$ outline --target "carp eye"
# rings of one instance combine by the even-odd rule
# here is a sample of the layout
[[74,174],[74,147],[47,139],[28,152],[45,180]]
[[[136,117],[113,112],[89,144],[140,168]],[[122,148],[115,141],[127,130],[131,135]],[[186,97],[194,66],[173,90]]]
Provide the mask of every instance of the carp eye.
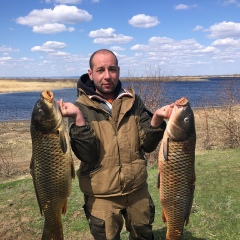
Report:
[[189,122],[189,118],[185,117],[187,118],[184,118],[184,122],[188,123]]

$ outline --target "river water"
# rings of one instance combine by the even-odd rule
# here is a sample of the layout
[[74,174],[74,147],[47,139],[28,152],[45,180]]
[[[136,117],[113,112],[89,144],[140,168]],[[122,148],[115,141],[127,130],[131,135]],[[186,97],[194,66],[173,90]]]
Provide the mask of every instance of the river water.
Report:
[[[151,93],[155,94],[159,92],[159,96],[155,99],[159,102],[159,107],[173,102],[183,96],[188,98],[193,108],[201,107],[226,105],[232,102],[235,104],[240,103],[240,78],[218,78],[214,79],[211,79],[207,81],[185,81],[163,82],[144,82],[139,83],[135,82],[123,82],[123,87],[127,88],[133,86],[136,92],[141,95],[144,88],[144,93],[151,97]],[[30,120],[33,106],[40,96],[40,92],[27,92],[22,93],[0,94],[0,121]],[[74,103],[77,97],[77,90],[73,88],[68,89],[58,90],[52,90],[57,100],[61,98],[65,101],[69,101]]]

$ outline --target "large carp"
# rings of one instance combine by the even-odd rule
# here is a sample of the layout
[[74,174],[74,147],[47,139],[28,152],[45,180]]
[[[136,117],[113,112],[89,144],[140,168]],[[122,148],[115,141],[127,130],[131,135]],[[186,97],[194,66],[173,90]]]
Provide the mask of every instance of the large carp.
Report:
[[71,192],[71,188],[72,180],[75,176],[74,165],[71,153],[69,139],[60,110],[52,92],[48,91],[41,92],[40,99],[35,104],[32,113],[30,129],[32,141],[32,157],[30,165],[30,169],[32,176],[36,195],[41,214],[44,215],[45,221],[42,236],[42,240],[56,239],[60,240],[64,239],[61,215],[66,213],[67,207],[67,199]]
[[183,97],[175,102],[174,107],[166,128],[160,147],[158,164],[159,170],[160,202],[162,206],[162,218],[167,224],[166,240],[176,240],[183,239],[183,232],[184,224],[187,225],[188,223],[192,205],[195,187],[195,154],[196,136],[194,118],[194,114],[190,106],[188,99]]

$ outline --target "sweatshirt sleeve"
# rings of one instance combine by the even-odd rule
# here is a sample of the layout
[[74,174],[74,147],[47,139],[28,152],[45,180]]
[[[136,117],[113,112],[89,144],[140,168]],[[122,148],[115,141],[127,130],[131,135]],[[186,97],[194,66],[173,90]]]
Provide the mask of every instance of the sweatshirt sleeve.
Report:
[[71,124],[69,133],[71,141],[71,146],[74,153],[78,159],[84,162],[92,163],[97,161],[99,156],[98,152],[97,141],[93,130],[91,126],[90,126],[87,122],[85,126],[76,126],[75,124]]
[[140,124],[140,136],[141,146],[144,151],[148,153],[149,153],[155,150],[163,136],[166,127],[166,123],[164,120],[162,123],[159,127],[155,127],[151,126],[151,120],[153,115],[145,106],[142,101],[142,100],[139,99],[140,103],[139,104]]

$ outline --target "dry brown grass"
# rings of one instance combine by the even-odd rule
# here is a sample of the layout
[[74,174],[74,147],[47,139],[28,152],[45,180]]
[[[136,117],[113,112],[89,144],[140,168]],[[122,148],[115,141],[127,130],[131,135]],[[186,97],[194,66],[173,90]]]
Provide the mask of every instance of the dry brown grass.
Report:
[[[197,138],[196,145],[196,152],[200,152],[204,150],[223,149],[231,148],[235,148],[240,146],[240,105],[230,107],[228,106],[220,108],[208,108],[194,109],[195,122],[196,134]],[[154,152],[149,154],[149,162],[151,166],[157,163],[158,154],[160,143],[158,147]]]
[[[0,181],[8,180],[14,178],[30,177],[29,170],[29,166],[31,158],[32,152],[32,145],[30,131],[30,119],[25,121],[5,122],[0,122]],[[79,164],[79,162],[73,154],[76,164]]]
[[235,106],[227,106],[219,108],[212,108],[197,110],[195,110],[195,115],[197,130],[197,149],[217,149],[234,148],[240,146],[240,104]]
[[37,91],[42,91],[48,89],[52,89],[50,90],[56,89],[71,88],[75,88],[76,86],[76,80],[68,80],[70,79],[62,80],[20,80],[13,80],[3,79],[5,80],[0,80],[0,93],[22,92]]
[[[196,151],[200,152],[201,150],[219,149],[239,147],[240,145],[240,107],[239,105],[232,108],[232,115],[229,119],[229,108],[219,108],[197,109],[194,110],[195,118],[195,122],[197,137]],[[0,173],[0,177],[9,175],[14,176],[29,175],[29,164],[31,157],[31,146],[30,125],[30,121],[18,121],[14,122],[0,122]],[[150,165],[153,165],[157,163],[158,149],[149,156]],[[7,169],[6,161],[9,165],[9,169]],[[75,158],[77,165],[79,161]]]

